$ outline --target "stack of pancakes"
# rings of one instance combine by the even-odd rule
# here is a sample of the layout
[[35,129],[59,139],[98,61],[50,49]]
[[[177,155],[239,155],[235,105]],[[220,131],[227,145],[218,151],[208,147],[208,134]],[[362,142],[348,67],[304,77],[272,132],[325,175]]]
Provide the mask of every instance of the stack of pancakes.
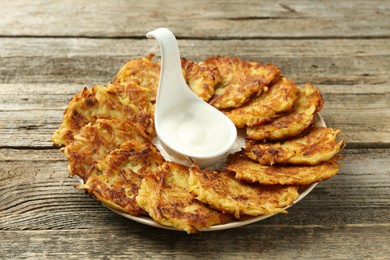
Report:
[[245,149],[229,156],[224,166],[218,169],[201,169],[194,163],[190,168],[165,159],[151,141],[156,135],[154,125],[154,108],[160,72],[160,63],[152,61],[153,55],[130,61],[116,75],[114,81],[105,86],[95,86],[84,89],[73,97],[65,111],[62,124],[54,133],[52,140],[65,154],[69,162],[70,173],[81,178],[83,183],[77,186],[86,190],[89,194],[109,207],[134,216],[148,215],[159,224],[192,233],[211,226],[231,222],[244,218],[282,212],[298,198],[300,187],[328,179],[338,172],[338,154],[344,147],[344,140],[335,140],[340,130],[315,126],[316,115],[324,104],[320,91],[311,85],[297,86],[292,81],[281,75],[280,71],[275,65],[244,61],[234,58],[216,56],[197,63],[182,58],[183,75],[192,91],[204,100],[225,113],[244,134],[246,139]]

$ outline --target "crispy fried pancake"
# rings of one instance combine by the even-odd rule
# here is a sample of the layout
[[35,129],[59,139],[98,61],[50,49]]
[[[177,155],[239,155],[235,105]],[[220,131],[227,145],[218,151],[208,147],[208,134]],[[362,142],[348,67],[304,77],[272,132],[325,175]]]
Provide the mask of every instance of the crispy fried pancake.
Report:
[[[132,82],[124,86],[120,85],[110,84],[106,87],[108,87],[108,92],[116,97],[122,104],[126,106],[130,106],[132,110],[124,112],[130,112],[132,116],[136,115],[142,112],[147,117],[153,117],[154,109],[154,105],[149,99],[146,91],[136,84]],[[142,118],[133,118],[136,120],[140,120],[141,125],[145,124]],[[129,110],[129,109],[125,107],[125,110]]]
[[148,94],[149,99],[154,102],[156,99],[157,90],[159,82],[160,72],[160,64],[151,60],[155,56],[151,53],[148,57],[132,60],[123,66],[119,71],[115,77],[114,82],[119,84],[125,86],[130,82],[135,83],[144,89]]
[[142,180],[149,171],[154,171],[165,161],[157,149],[152,144],[136,142],[134,139],[121,145],[119,149],[114,150],[103,160],[97,162],[95,170],[88,179],[84,185],[79,186],[85,189],[93,196],[104,204],[112,208],[134,215],[145,214],[145,212],[140,208],[135,199],[138,193]]
[[[121,112],[119,119],[125,118],[130,120],[136,124],[144,129],[148,135],[153,136],[155,135],[154,122],[154,104],[152,104],[148,98],[147,93],[141,88],[137,85],[133,83],[130,83],[124,86],[116,85],[112,84],[108,85],[108,92],[116,97],[120,104],[115,104],[119,107],[113,108]],[[102,118],[108,118],[104,116],[105,111],[102,111],[102,116],[98,116]],[[120,105],[122,103],[123,107]]]
[[[126,85],[130,82],[135,83],[148,92],[149,99],[153,102],[156,100],[156,97],[160,74],[160,63],[151,61],[154,56],[152,54],[146,57],[130,61],[118,72],[114,80],[115,83],[119,83],[121,85]],[[220,84],[221,78],[219,70],[214,66],[207,66],[184,59],[182,59],[183,73],[187,83],[195,94],[207,102],[214,93],[215,86]]]
[[255,161],[250,159],[242,153],[237,153],[229,157],[224,169],[234,172],[236,179],[252,183],[258,182],[258,183],[266,185],[308,185],[317,182],[323,181],[337,174],[339,169],[338,166],[337,158],[333,157],[331,160],[312,166],[298,166],[294,165],[284,166],[274,166],[262,165]]
[[[292,204],[299,196],[297,185],[305,185],[326,179],[337,173],[338,167],[336,154],[343,149],[344,142],[334,140],[340,131],[327,128],[310,128],[315,113],[321,109],[323,102],[319,91],[308,84],[297,89],[293,83],[279,75],[280,70],[271,64],[264,65],[254,62],[245,62],[235,58],[214,57],[198,63],[182,59],[183,74],[190,88],[204,100],[227,113],[238,127],[246,127],[249,139],[246,143],[246,151],[230,157],[225,171],[200,170],[195,164],[190,168],[171,162],[166,162],[151,141],[155,133],[153,119],[155,102],[160,73],[160,64],[152,61],[153,55],[130,61],[117,74],[114,81],[106,86],[94,86],[75,95],[64,113],[63,123],[52,137],[54,144],[61,146],[68,159],[70,174],[79,176],[85,183],[78,186],[87,190],[89,194],[109,207],[134,215],[149,214],[157,223],[192,233],[211,226],[236,220],[236,218],[286,212],[285,207]],[[252,139],[268,141],[291,139],[282,143],[258,143]],[[284,165],[266,166],[260,164],[288,164]],[[296,165],[291,164],[319,164],[314,166]]]
[[189,233],[196,233],[199,229],[208,227],[213,225],[225,223],[232,220],[231,217],[213,209],[198,201],[194,197],[188,190],[188,185],[189,171],[187,167],[171,162],[166,162],[156,172],[152,172],[145,177],[142,181],[141,188],[136,199],[141,208],[148,212],[149,214],[156,222],[166,226],[173,227],[179,230],[183,230]]
[[210,66],[214,66],[218,68],[222,77],[222,83],[215,91],[214,96],[210,99],[209,103],[219,109],[237,108],[249,100],[252,96],[261,94],[279,73],[279,69],[271,64],[262,65],[262,64],[254,62],[246,62],[242,61],[237,58],[232,58],[228,57],[222,58],[218,56],[217,57],[209,58],[204,61],[204,64]]
[[248,157],[259,162],[264,165],[283,164],[293,164],[314,165],[328,160],[343,149],[344,145],[344,140],[336,141],[336,137],[340,132],[340,130],[335,130],[331,128],[317,127],[310,127],[308,131],[301,136],[283,143],[258,143],[252,140],[247,140],[245,150]]
[[241,128],[245,126],[252,126],[271,121],[274,118],[280,116],[280,113],[291,110],[298,95],[296,86],[293,82],[283,77],[280,80],[273,84],[267,92],[263,93],[259,96],[252,98],[250,102],[243,106],[232,110],[225,114],[232,120],[236,127]]
[[94,122],[97,118],[110,119],[117,119],[122,120],[129,119],[144,129],[148,135],[154,135],[154,130],[153,117],[154,109],[152,104],[147,99],[146,93],[136,85],[130,84],[123,86],[109,84],[108,86],[95,86],[89,89],[85,88],[79,93],[75,95],[64,112],[63,121],[59,129],[56,130],[51,140],[58,146],[68,145],[73,139],[74,135],[78,133],[81,128],[90,122]]
[[251,185],[243,183],[237,180],[230,173],[207,170],[201,170],[196,166],[190,167],[190,174],[189,183],[191,191],[195,194],[197,199],[202,202],[210,205],[210,206],[223,212],[233,214],[237,219],[242,215],[247,215],[256,216],[266,214],[272,214],[280,212],[286,213],[285,207],[292,204],[295,199],[299,196],[296,186],[280,186],[276,185],[270,186]]
[[86,182],[96,161],[102,159],[112,150],[124,142],[131,140],[135,140],[142,143],[150,143],[151,139],[140,130],[136,124],[129,120],[122,120],[124,121],[109,119],[98,119],[96,122],[87,124],[86,126],[82,128],[78,134],[74,136],[74,141],[65,147],[64,151],[69,162],[69,170],[72,175],[77,175]]
[[187,83],[193,92],[206,102],[213,96],[215,88],[222,82],[222,78],[220,73],[217,67],[209,66],[200,63],[196,63],[189,60],[182,58],[181,62],[184,73],[185,78]]
[[281,140],[293,137],[299,134],[311,125],[315,117],[315,113],[320,111],[323,105],[323,100],[320,91],[312,86],[311,84],[307,84],[303,87],[298,87],[298,97],[293,106],[293,110],[288,114],[275,119],[269,123],[250,127],[247,127],[246,131],[248,138],[256,140]]

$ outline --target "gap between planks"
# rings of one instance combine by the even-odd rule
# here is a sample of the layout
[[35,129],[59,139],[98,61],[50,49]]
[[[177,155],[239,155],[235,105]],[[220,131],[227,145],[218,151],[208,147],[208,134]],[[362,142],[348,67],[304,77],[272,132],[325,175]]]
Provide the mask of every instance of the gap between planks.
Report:
[[[197,37],[189,36],[176,36],[176,40],[187,40],[210,41],[218,41],[241,40],[373,40],[390,39],[390,35],[374,36],[376,35],[371,36],[357,35],[356,36],[352,35],[353,36],[243,36],[219,37],[215,37],[201,36]],[[133,40],[145,40],[146,36],[137,35],[131,36],[99,36],[77,35],[27,35],[22,34],[20,35],[16,35],[0,34],[0,38],[25,38],[48,39],[91,39],[114,40],[118,39]]]

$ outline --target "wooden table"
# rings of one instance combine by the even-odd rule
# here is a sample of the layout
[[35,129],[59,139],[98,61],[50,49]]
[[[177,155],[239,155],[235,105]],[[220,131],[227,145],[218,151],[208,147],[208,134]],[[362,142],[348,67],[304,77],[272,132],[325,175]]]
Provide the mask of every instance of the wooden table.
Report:
[[[319,259],[390,259],[390,1],[312,1],[308,0],[284,1],[94,1],[90,0],[48,1],[1,0],[0,41],[0,259],[43,258],[53,259],[64,258],[93,259],[97,258],[164,259],[202,258],[209,259],[289,259],[294,258]],[[260,222],[234,229],[190,235],[183,232],[171,231],[151,227],[128,220],[112,212],[82,192],[73,188],[76,181],[68,175],[66,157],[51,145],[50,139],[53,132],[60,124],[63,111],[71,97],[85,86],[109,83],[118,69],[129,60],[152,53],[160,54],[156,41],[145,39],[145,33],[160,26],[169,27],[178,37],[182,55],[190,59],[199,60],[218,54],[236,56],[246,60],[271,62],[280,67],[285,75],[299,84],[310,82],[320,88],[326,101],[322,114],[329,127],[341,128],[348,145],[343,153],[345,157],[339,174],[330,180],[321,183],[302,201],[290,209],[288,215],[280,214]]]

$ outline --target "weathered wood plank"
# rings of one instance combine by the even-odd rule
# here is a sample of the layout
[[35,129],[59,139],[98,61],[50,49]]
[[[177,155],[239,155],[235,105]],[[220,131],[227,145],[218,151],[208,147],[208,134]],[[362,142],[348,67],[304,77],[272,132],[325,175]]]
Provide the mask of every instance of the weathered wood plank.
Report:
[[48,3],[42,0],[28,3],[22,0],[2,2],[3,15],[0,24],[0,35],[13,36],[25,35],[34,36],[71,36],[102,37],[143,37],[147,31],[158,27],[165,26],[171,28],[179,37],[218,38],[240,37],[244,38],[263,37],[293,38],[310,37],[390,37],[390,20],[385,18],[389,16],[390,5],[388,1],[331,1],[307,1],[309,0],[276,2],[262,1],[180,1],[148,1],[144,2],[134,1],[117,1],[113,3],[104,1],[56,1]]
[[[388,39],[282,39],[275,40],[273,39],[235,40],[220,40],[216,41],[191,39],[192,40],[179,39],[178,42],[182,56],[193,59],[202,59],[219,54],[222,56],[229,55],[233,56],[238,54],[240,58],[249,59],[258,59],[262,57],[305,57],[318,56],[322,57],[330,55],[341,56],[356,56],[360,57],[369,56],[378,56],[389,55],[390,48]],[[152,53],[159,55],[159,48],[156,41],[149,39],[145,36],[140,39],[105,39],[83,38],[33,38],[17,37],[18,38],[6,37],[0,38],[0,57],[28,57],[32,58],[37,57],[84,57],[95,56],[102,57],[107,56],[129,58],[134,58]]]
[[[50,139],[53,132],[61,124],[63,112],[73,94],[81,90],[85,85],[73,84],[54,84],[0,84],[0,136],[0,147],[47,147],[52,146]],[[328,126],[343,129],[342,135],[346,140],[349,148],[360,146],[371,147],[388,147],[390,143],[390,89],[386,83],[382,85],[318,85],[325,99],[325,105],[321,113]]]
[[185,234],[172,231],[145,229],[132,226],[120,229],[114,229],[99,227],[90,230],[36,231],[6,231],[1,232],[0,256],[11,258],[39,258],[94,259],[98,256],[103,259],[108,258],[157,259],[288,259],[386,259],[390,252],[388,244],[384,242],[388,237],[390,229],[387,225],[359,226],[331,226],[327,227],[319,226],[306,227],[292,226],[253,226],[232,230],[205,233],[200,236],[189,236]]
[[[25,150],[1,149],[0,158],[0,220],[0,230],[13,230],[78,229],[92,228],[109,224],[114,228],[118,228],[132,221],[124,219],[99,204],[83,192],[72,188],[76,181],[68,176],[66,157],[57,150]],[[388,159],[390,155],[390,149],[351,149],[343,152],[345,158],[339,174],[331,179],[321,183],[306,197],[300,202],[289,209],[290,214],[285,215],[281,214],[253,225],[291,225],[295,224],[304,225],[337,225],[390,223],[390,163]]]
[[[70,84],[56,83],[47,84],[25,83],[24,84],[17,83],[13,84],[0,84],[0,111],[6,112],[11,111],[44,110],[63,110],[66,106],[71,98],[85,87],[92,87],[87,85],[68,83]],[[370,109],[382,109],[389,108],[390,104],[390,89],[388,84],[379,84],[333,85],[313,84],[320,89],[325,101],[325,105],[328,110],[351,109],[359,109],[363,108]]]
[[[346,109],[332,110],[325,108],[322,113],[324,119],[329,127],[338,128],[342,129],[342,135],[346,140],[348,149],[354,147],[362,146],[367,147],[389,147],[390,141],[389,124],[390,112],[388,108],[378,109]],[[59,127],[62,119],[62,111],[42,110],[28,110],[24,111],[0,112],[0,133],[2,137],[0,141],[0,147],[47,147],[52,146],[50,139],[55,129]]]
[[[327,103],[322,113],[330,126],[343,129],[349,143],[355,146],[364,143],[368,146],[377,143],[384,145],[389,144],[389,93],[388,88],[390,65],[390,45],[388,40],[308,40],[303,42],[299,40],[278,41],[274,40],[228,41],[190,41],[180,41],[183,55],[195,60],[200,60],[216,54],[229,55],[239,53],[241,58],[274,63],[280,67],[284,74],[298,83],[309,81],[320,87]],[[71,96],[85,86],[96,84],[104,84],[110,81],[117,70],[127,61],[133,58],[145,55],[150,52],[158,53],[156,42],[144,40],[61,39],[13,39],[5,38],[0,40],[0,83],[0,111],[0,130],[3,137],[0,146],[50,146],[50,135],[61,121],[61,114]]]
[[[238,56],[243,59],[264,62],[271,62],[281,68],[284,75],[299,83],[312,82],[316,84],[381,84],[389,82],[390,60],[390,40],[386,39],[376,40],[270,40],[193,41],[185,40],[179,41],[182,56],[195,60],[201,60],[216,55],[227,56]],[[116,72],[129,60],[152,53],[159,54],[157,42],[150,40],[65,39],[3,38],[0,41],[0,83],[71,83],[91,85],[96,84],[104,84],[111,81]]]
[[[38,258],[93,259],[100,258],[165,259],[289,259],[293,258],[312,259],[387,259],[390,254],[390,188],[390,88],[390,2],[386,0],[365,1],[361,0],[331,1],[289,0],[274,2],[261,0],[165,1],[45,1],[4,0],[0,3],[2,14],[0,23],[0,259]],[[271,218],[240,228],[191,236],[184,233],[152,228],[124,218],[110,211],[82,192],[73,188],[76,181],[68,176],[67,163],[63,154],[56,149],[51,149],[50,136],[61,120],[61,114],[71,96],[83,87],[109,82],[117,70],[130,59],[159,52],[156,41],[145,39],[145,32],[160,26],[170,27],[178,37],[182,55],[192,60],[201,60],[215,54],[237,56],[243,59],[274,63],[282,69],[284,74],[299,84],[310,81],[321,89],[326,102],[322,115],[329,126],[341,128],[348,144],[340,173],[333,178],[320,184],[303,200],[289,209],[289,215],[279,214]]]

